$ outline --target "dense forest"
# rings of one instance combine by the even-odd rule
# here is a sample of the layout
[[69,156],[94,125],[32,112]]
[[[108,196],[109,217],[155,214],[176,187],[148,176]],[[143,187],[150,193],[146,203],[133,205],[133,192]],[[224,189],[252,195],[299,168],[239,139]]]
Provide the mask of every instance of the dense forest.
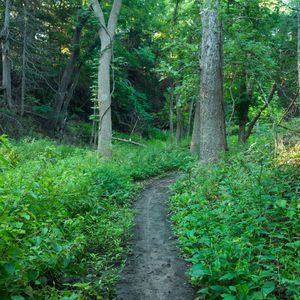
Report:
[[206,299],[300,299],[300,211],[300,0],[5,0],[0,0],[1,73],[0,78],[0,299],[9,300],[42,299],[56,300],[105,299],[175,300]]

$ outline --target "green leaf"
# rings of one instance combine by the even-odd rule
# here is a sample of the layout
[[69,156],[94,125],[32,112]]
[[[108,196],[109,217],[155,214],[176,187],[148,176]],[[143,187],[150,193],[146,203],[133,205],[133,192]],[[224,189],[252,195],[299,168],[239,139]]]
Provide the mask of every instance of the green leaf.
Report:
[[250,299],[253,300],[263,300],[264,298],[264,297],[261,291],[259,292],[255,292],[250,295]]
[[31,216],[25,213],[23,213],[22,216],[24,219],[29,220],[30,220],[31,217],[29,217]]
[[13,296],[12,295],[11,300],[25,300],[25,298],[19,295],[15,295],[17,296]]
[[15,268],[14,264],[9,263],[5,263],[7,264],[4,264],[4,268],[7,273],[12,275],[15,271]]
[[287,206],[287,201],[285,200],[277,200],[275,203],[277,207],[284,208]]
[[41,232],[43,233],[41,234],[45,234],[44,235],[48,233],[48,228],[44,227],[45,228],[42,228]]
[[238,290],[239,291],[243,293],[248,294],[249,290],[249,288],[247,284],[239,284],[236,286]]
[[54,242],[52,246],[55,252],[59,253],[60,252],[63,250],[62,246],[55,242]]
[[71,259],[69,255],[66,255],[64,258],[63,263],[64,261],[64,266],[65,268],[68,267],[71,261]]
[[24,223],[22,222],[16,222],[15,225],[16,228],[21,229],[23,227]]
[[275,287],[275,283],[271,281],[267,282],[266,282],[262,288],[262,292],[265,297],[267,296],[274,291]]
[[209,288],[204,288],[200,290],[199,289],[197,293],[202,294],[208,294],[209,290]]
[[221,277],[220,277],[219,281],[223,281],[230,280],[234,278],[235,278],[235,274],[233,273],[228,273],[226,274]]
[[214,291],[222,292],[226,291],[225,287],[218,285],[213,285],[215,286],[210,286],[210,289]]
[[234,296],[229,294],[223,294],[220,296],[222,296],[224,300],[235,300],[238,299]]
[[192,277],[202,277],[209,274],[209,272],[203,267],[202,263],[197,263],[199,264],[194,265],[192,268],[190,273]]

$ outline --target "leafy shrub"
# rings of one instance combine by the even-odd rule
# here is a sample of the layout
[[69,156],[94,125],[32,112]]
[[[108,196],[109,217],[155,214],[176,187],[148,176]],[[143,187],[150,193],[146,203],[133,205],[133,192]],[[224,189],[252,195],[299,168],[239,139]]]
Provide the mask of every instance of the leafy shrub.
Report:
[[249,150],[240,150],[223,159],[219,164],[206,168],[197,166],[190,170],[190,174],[179,181],[174,187],[174,194],[170,202],[175,231],[178,236],[182,250],[188,259],[193,265],[189,273],[193,283],[198,289],[198,299],[300,299],[300,273],[299,250],[300,245],[298,237],[300,231],[299,216],[299,207],[300,170],[299,165],[291,164],[277,164],[277,156],[275,160],[272,147],[264,141],[252,145]]
[[123,251],[125,242],[128,238],[133,218],[133,213],[130,207],[132,200],[140,186],[133,179],[142,179],[177,168],[187,159],[181,150],[166,149],[164,144],[151,145],[143,150],[129,145],[115,146],[115,159],[110,162],[101,161],[92,150],[61,145],[48,140],[25,140],[15,144],[10,144],[4,138],[5,146],[0,147],[6,158],[9,153],[15,153],[15,164],[9,163],[5,168],[1,167],[0,192],[0,299],[93,299],[97,297],[110,297],[113,293],[113,286],[117,279],[118,267],[123,264]]

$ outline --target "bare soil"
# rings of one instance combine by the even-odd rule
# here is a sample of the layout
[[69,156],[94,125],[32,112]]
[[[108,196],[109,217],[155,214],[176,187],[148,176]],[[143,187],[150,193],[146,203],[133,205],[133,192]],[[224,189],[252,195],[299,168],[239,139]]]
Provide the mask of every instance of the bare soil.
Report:
[[168,219],[168,215],[167,202],[169,194],[169,187],[176,179],[176,175],[173,174],[161,179],[153,179],[141,194],[135,205],[136,213],[134,232],[131,248],[132,250],[129,255],[126,266],[121,275],[121,280],[117,287],[117,300],[187,300],[194,299],[194,293],[192,287],[188,284],[186,275],[187,265],[181,257],[179,251],[176,245],[176,241],[172,233]]

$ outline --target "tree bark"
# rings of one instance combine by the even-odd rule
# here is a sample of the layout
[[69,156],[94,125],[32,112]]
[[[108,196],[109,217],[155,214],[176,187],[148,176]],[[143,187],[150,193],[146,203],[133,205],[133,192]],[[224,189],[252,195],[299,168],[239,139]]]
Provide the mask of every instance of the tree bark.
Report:
[[297,54],[297,58],[298,74],[298,82],[299,104],[300,102],[300,4],[298,4],[298,39]]
[[81,8],[78,13],[77,25],[76,26],[72,41],[71,49],[71,55],[69,60],[65,68],[61,79],[58,88],[55,101],[54,112],[55,113],[54,118],[54,126],[55,130],[60,130],[63,125],[64,115],[63,109],[64,103],[67,99],[68,91],[72,86],[72,81],[74,77],[74,72],[76,67],[76,63],[79,57],[80,53],[80,43],[82,30],[88,19],[88,15],[82,16],[81,14]]
[[183,117],[182,110],[179,104],[179,96],[177,96],[176,107],[176,115],[177,119],[176,130],[176,143],[179,144],[182,139],[183,135]]
[[202,36],[201,67],[200,106],[200,158],[202,163],[206,164],[215,162],[218,160],[221,153],[226,150],[225,120],[224,109],[222,70],[222,41],[221,28],[218,15],[219,11],[219,0],[203,0],[202,21]]
[[174,123],[173,119],[174,113],[174,94],[173,87],[170,92],[170,96],[169,111],[169,124],[170,130],[171,140],[173,143],[174,131]]
[[23,5],[24,5],[23,9],[24,21],[23,41],[22,61],[22,70],[21,89],[21,96],[20,111],[20,115],[23,116],[24,115],[24,111],[26,92],[26,76],[27,56],[27,42],[28,28],[28,24],[27,5],[27,0],[25,0]]
[[246,128],[248,119],[249,105],[248,103],[243,103],[242,107],[241,112],[242,115],[240,120],[239,121],[239,126],[238,139],[238,143],[241,144],[245,143],[246,141]]
[[2,45],[2,78],[3,82],[2,85],[4,89],[4,98],[7,104],[9,109],[14,109],[14,106],[12,98],[11,75],[11,71],[10,48],[10,34],[9,30],[10,26],[11,0],[6,0],[5,9],[4,25],[3,28],[1,35]]
[[188,120],[188,124],[186,136],[189,137],[191,132],[191,128],[192,118],[194,107],[194,101],[192,100],[190,100],[189,107]]
[[72,98],[77,85],[79,80],[80,74],[80,69],[78,68],[77,67],[74,71],[74,78],[70,88],[68,89],[65,101],[64,100],[63,106],[61,111],[61,115],[60,119],[59,128],[60,138],[63,139],[67,122],[68,118],[68,108]]
[[238,115],[239,125],[238,142],[241,143],[245,143],[246,141],[246,128],[248,120],[248,116],[251,100],[250,98],[250,94],[247,88],[247,77],[245,71],[241,77],[242,81],[240,85],[239,99],[239,103],[236,106],[236,111]]
[[192,153],[197,154],[200,152],[200,101],[197,101],[195,111],[193,128],[192,139],[190,150]]
[[119,15],[122,3],[122,0],[114,0],[107,25],[106,24],[104,15],[98,0],[90,0],[95,14],[98,19],[100,27],[99,30],[99,35],[101,43],[101,48],[99,60],[98,79],[98,94],[99,116],[98,153],[105,159],[110,159],[112,155],[111,147],[112,143],[112,131],[111,108],[111,98],[110,75],[110,66],[112,58],[113,50],[112,48],[116,30]]

